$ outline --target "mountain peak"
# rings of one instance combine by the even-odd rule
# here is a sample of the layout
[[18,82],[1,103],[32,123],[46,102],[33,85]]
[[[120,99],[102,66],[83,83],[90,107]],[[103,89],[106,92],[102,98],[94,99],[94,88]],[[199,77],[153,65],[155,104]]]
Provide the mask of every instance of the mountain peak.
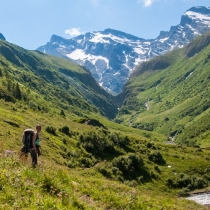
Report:
[[123,38],[127,38],[135,40],[139,40],[139,38],[135,36],[121,31],[113,29],[107,28],[109,29],[106,29],[101,33],[106,34],[112,34],[119,37]]
[[187,12],[190,11],[203,14],[207,14],[210,15],[210,7],[200,6],[196,6],[198,7],[193,7],[188,10],[187,11]]
[[53,34],[51,37],[50,42],[53,43],[54,42],[58,42],[64,39],[65,38],[59,37],[61,36],[55,35]]
[[4,37],[2,33],[0,33],[0,39],[6,41],[6,38]]
[[[198,34],[200,34],[200,35],[207,31],[207,27],[209,27],[210,25],[210,7],[198,6],[197,7],[193,7],[188,10],[182,15],[180,24],[181,26],[185,26],[188,25],[192,27],[190,28],[196,28],[200,27],[204,28],[202,30],[203,32]],[[206,31],[205,29],[206,26]]]
[[52,36],[50,44],[44,46],[38,49],[44,52],[69,59],[83,66],[90,71],[97,82],[106,90],[114,95],[120,94],[126,82],[134,70],[140,63],[148,60],[156,56],[164,54],[174,49],[182,47],[187,44],[199,35],[206,33],[210,28],[210,8],[204,7],[200,7],[192,7],[182,15],[180,24],[171,27],[169,31],[161,31],[159,36],[155,39],[143,39],[121,31],[109,28],[108,28],[103,31],[99,31],[89,32],[84,35],[75,37],[68,40],[55,35]]

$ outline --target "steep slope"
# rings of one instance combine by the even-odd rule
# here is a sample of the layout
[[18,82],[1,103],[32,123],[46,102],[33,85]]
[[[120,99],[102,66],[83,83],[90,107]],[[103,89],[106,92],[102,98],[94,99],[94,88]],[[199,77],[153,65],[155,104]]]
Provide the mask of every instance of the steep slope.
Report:
[[209,98],[210,90],[210,75],[209,71],[210,59],[210,32],[198,38],[182,49],[173,51],[163,56],[160,56],[141,64],[133,74],[126,85],[124,91],[118,98],[123,104],[115,121],[127,124],[133,127],[159,132],[174,139],[178,142],[193,145],[197,143],[208,144],[209,132],[210,123],[208,121],[210,113],[210,96]]
[[[4,41],[0,41],[0,50],[1,62],[0,66],[1,74],[1,81],[0,85],[1,91],[1,97],[10,100],[19,99],[15,95],[13,86],[16,86],[22,93],[22,97],[20,98],[25,100],[31,108],[37,108],[45,110],[55,107],[73,112],[73,113],[81,115],[80,109],[84,109],[88,115],[88,112],[101,114],[110,118],[113,118],[117,112],[117,107],[113,99],[113,97],[103,90],[96,82],[88,71],[82,67],[75,64],[69,61],[44,54],[38,51],[29,51]],[[33,97],[33,96],[27,92],[27,88],[33,91],[37,95]],[[41,100],[43,103],[36,103],[37,100]]]
[[135,68],[139,63],[150,59],[154,57],[184,46],[196,37],[207,32],[210,28],[210,8],[204,7],[193,7],[182,15],[181,20],[179,25],[171,27],[169,31],[161,31],[159,35],[156,39],[142,39],[123,32],[110,29],[84,34],[71,39],[67,39],[54,35],[51,38],[50,42],[43,46],[38,48],[39,51],[72,60],[86,67],[91,72],[93,76],[102,87],[109,92],[115,95],[119,94],[122,90],[128,78]]

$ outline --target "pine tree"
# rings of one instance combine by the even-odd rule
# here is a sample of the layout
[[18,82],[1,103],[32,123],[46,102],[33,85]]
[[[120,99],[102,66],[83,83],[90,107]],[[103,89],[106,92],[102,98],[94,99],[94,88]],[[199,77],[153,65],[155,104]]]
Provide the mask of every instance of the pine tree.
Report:
[[1,68],[0,70],[0,77],[4,76],[3,75],[3,72]]
[[12,84],[11,80],[7,80],[7,89],[10,93],[12,88]]
[[65,117],[65,114],[63,108],[60,113],[61,116]]
[[15,92],[15,97],[20,100],[22,99],[22,96],[20,88],[18,83],[16,83]]

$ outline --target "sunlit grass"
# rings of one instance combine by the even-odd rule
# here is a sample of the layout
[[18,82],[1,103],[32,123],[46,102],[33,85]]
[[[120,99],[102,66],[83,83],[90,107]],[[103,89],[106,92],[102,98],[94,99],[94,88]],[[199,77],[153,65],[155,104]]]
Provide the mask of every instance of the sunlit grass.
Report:
[[40,158],[40,164],[36,169],[32,169],[29,163],[21,162],[18,160],[17,156],[0,158],[0,202],[0,208],[9,209],[41,209],[105,209],[109,208],[114,209],[142,209],[146,210],[153,209],[175,209],[179,210],[192,209],[206,209],[203,207],[177,197],[172,194],[160,192],[154,186],[151,190],[141,186],[131,187],[124,185],[118,182],[104,179],[95,169],[68,169],[62,166],[57,165],[44,158]]

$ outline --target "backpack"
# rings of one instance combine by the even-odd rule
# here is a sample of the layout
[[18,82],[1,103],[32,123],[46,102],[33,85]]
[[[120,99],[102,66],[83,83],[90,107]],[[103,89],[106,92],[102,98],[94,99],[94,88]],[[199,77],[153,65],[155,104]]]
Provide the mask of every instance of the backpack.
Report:
[[22,137],[22,142],[24,145],[25,146],[21,149],[26,153],[30,150],[29,149],[33,147],[33,143],[32,145],[33,140],[34,130],[32,129],[28,129],[24,130]]

